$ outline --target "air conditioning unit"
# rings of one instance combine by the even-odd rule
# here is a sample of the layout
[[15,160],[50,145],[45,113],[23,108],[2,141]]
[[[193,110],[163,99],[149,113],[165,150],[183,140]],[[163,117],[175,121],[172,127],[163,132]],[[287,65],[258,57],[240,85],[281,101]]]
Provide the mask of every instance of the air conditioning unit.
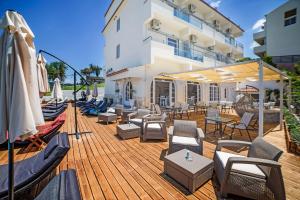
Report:
[[232,29],[228,28],[227,27],[226,32],[227,34],[231,34],[232,33]]
[[218,20],[214,20],[213,23],[213,25],[217,28],[221,27],[220,26],[220,22]]
[[152,19],[151,24],[151,28],[154,30],[159,30],[160,28],[161,22],[160,21],[156,19]]
[[210,46],[206,48],[210,51],[213,51],[214,50],[214,46]]
[[197,37],[196,35],[192,34],[190,36],[190,42],[194,44],[197,43],[198,38]]
[[196,6],[193,4],[189,4],[188,7],[189,12],[191,13],[195,13],[196,11]]
[[232,53],[227,53],[227,57],[231,57],[230,58],[232,57]]

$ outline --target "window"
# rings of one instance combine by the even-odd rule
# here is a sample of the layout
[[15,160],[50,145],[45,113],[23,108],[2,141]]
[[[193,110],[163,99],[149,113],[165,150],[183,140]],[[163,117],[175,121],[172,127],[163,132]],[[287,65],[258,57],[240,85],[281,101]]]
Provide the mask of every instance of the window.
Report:
[[133,95],[133,91],[132,84],[129,80],[129,82],[127,82],[125,89],[125,100],[127,101],[131,99],[132,99]]
[[219,93],[219,85],[215,83],[211,83],[210,86],[210,101],[219,101],[219,96],[220,98]]
[[120,18],[118,18],[117,21],[117,33],[120,29]]
[[284,13],[284,21],[285,19],[284,23],[284,26],[288,26],[296,23],[297,8],[296,10],[296,8],[291,10],[290,10]]
[[118,44],[116,48],[116,58],[119,58],[120,56],[120,44]]

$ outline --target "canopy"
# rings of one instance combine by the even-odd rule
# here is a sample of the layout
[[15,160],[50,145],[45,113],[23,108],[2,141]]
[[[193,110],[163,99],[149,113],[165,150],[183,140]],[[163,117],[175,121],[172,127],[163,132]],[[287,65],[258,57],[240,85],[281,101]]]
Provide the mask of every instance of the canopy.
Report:
[[60,81],[57,77],[54,81],[54,84],[51,97],[58,100],[63,100],[63,93],[61,87]]
[[94,88],[92,94],[93,97],[97,97],[98,95],[98,89],[96,81],[94,84]]
[[[37,132],[36,126],[44,123],[42,112],[39,99],[36,64],[36,54],[35,47],[33,42],[34,36],[32,32],[23,17],[16,12],[10,11],[6,11],[4,16],[0,22],[0,26],[4,31],[1,37],[0,42],[1,47],[0,52],[0,134],[0,143],[6,142],[8,136],[9,142],[14,142],[17,137],[23,138]],[[8,131],[8,135],[4,134]]]
[[[255,61],[250,61],[238,63],[222,66],[207,68],[198,70],[167,74],[161,74],[155,78],[174,79],[191,81],[200,82],[207,82],[218,83],[231,82],[254,81],[259,81],[259,62],[261,62],[257,60],[253,60]],[[263,69],[263,80],[265,81],[276,80],[280,80],[281,74],[285,78],[287,77],[284,73],[270,65],[262,61]]]
[[38,80],[39,92],[41,93],[45,93],[50,91],[50,89],[48,81],[48,75],[46,67],[46,61],[44,57],[43,57],[41,53],[39,53],[37,59],[37,70]]

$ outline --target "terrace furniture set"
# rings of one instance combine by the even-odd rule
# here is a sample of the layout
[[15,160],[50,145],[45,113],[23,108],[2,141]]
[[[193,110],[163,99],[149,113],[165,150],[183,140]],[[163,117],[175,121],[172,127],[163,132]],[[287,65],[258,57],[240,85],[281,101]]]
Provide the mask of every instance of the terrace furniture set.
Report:
[[[169,147],[168,154],[164,159],[164,173],[172,178],[185,187],[192,193],[194,192],[206,182],[211,179],[214,173],[220,185],[220,193],[221,197],[226,197],[228,193],[254,199],[285,199],[285,192],[283,180],[281,172],[281,166],[278,161],[282,151],[276,147],[266,142],[261,138],[257,138],[252,142],[237,141],[235,140],[219,140],[216,147],[213,159],[206,158],[203,154],[203,141],[205,136],[201,128],[197,128],[197,124],[195,121],[179,120],[174,120],[174,126],[170,126],[168,134],[169,136]],[[143,141],[150,139],[158,139],[167,141],[166,116],[158,105],[154,105],[152,113],[149,109],[139,109],[127,114],[128,118],[128,124],[122,124],[117,126],[117,134],[123,139],[127,139],[139,137]],[[238,122],[219,116],[220,110],[215,108],[208,108],[206,113],[205,124],[205,133],[207,124],[215,125],[215,132],[217,132],[222,136],[226,127],[233,129],[230,136],[231,139],[235,129],[247,131],[250,141],[251,139],[248,130],[253,130],[250,123],[255,114],[245,112],[240,121]],[[248,155],[244,156],[222,151],[222,147],[248,147]],[[223,130],[223,123],[225,126]]]
[[[281,173],[281,165],[277,162],[282,154],[281,150],[258,137],[252,142],[248,142],[232,140],[219,140],[216,147],[213,160],[202,156],[204,134],[202,133],[201,129],[197,128],[196,122],[189,121],[175,120],[174,125],[170,130],[170,140],[169,155],[166,156],[164,162],[164,172],[185,187],[192,193],[198,188],[206,182],[211,179],[214,172],[220,185],[220,193],[221,197],[226,197],[228,193],[254,199],[274,199],[278,200],[285,199],[285,192],[282,174]],[[222,147],[248,147],[248,155],[244,156],[237,154],[230,153],[222,151]],[[178,135],[183,138],[180,140],[173,139]],[[176,141],[181,141],[180,145]]]

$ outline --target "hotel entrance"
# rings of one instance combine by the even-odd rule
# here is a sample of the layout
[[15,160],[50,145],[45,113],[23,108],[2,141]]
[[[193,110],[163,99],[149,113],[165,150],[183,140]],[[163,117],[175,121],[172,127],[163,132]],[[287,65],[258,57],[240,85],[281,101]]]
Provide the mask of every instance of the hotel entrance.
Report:
[[198,82],[194,82],[188,81],[187,84],[187,97],[186,95],[187,99],[187,103],[191,105],[195,105],[198,101],[201,101],[201,86]]
[[174,81],[159,79],[155,79],[155,90],[153,90],[153,82],[152,80],[151,87],[151,91],[150,89],[151,97],[151,103],[158,104],[162,107],[166,107],[174,104],[175,102],[176,91]]

